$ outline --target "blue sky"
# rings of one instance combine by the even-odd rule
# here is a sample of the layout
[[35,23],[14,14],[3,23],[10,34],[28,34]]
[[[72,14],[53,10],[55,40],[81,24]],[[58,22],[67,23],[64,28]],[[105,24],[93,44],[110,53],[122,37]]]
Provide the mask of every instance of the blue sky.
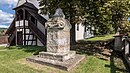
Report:
[[0,28],[7,28],[10,24],[12,22],[13,18],[14,11],[12,10],[16,5],[18,0],[0,0]]

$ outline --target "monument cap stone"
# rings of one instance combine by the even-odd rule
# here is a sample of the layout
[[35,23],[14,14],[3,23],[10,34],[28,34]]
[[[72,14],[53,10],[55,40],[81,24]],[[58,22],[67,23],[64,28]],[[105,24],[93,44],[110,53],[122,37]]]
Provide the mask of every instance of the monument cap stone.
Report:
[[[52,30],[56,29],[60,30],[58,29],[62,29],[65,31],[66,30],[70,30],[72,26],[71,26],[70,22],[66,19],[65,20],[65,16],[64,13],[63,13],[61,8],[57,8],[59,9],[56,9],[56,11],[52,18],[48,19],[48,20],[45,24],[45,28],[48,29],[54,29]],[[64,28],[65,29],[63,29],[63,28]]]
[[57,8],[59,9],[56,9],[56,11],[53,17],[61,17],[65,18],[65,16],[61,8]]

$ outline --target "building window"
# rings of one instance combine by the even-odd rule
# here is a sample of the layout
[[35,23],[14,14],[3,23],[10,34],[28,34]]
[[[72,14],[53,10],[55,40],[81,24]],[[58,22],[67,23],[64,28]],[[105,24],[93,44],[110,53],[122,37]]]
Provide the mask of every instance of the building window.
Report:
[[79,31],[79,24],[77,24],[77,31]]

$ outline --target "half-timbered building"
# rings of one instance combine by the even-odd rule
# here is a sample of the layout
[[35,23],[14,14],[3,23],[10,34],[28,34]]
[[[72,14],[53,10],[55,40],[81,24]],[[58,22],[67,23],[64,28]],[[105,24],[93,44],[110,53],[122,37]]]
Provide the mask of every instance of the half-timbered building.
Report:
[[41,46],[46,44],[46,32],[45,25],[46,19],[39,14],[38,15],[38,10],[32,3],[26,2],[25,3],[21,5],[16,7],[15,9],[14,7],[15,13],[15,17],[13,21],[8,29],[6,33],[7,34],[9,35],[8,42],[9,40],[9,45],[36,45]]
[[[13,20],[6,33],[7,34],[9,35],[8,42],[10,43],[7,45],[34,45],[41,46],[46,45],[46,34],[45,23],[49,17],[45,16],[46,15],[42,15],[38,12],[40,11],[39,8],[39,4],[37,0],[18,0],[17,6],[14,8],[15,12],[14,20]],[[71,35],[70,40],[71,40],[70,43],[72,45],[74,44],[75,40],[78,40],[94,36],[89,32],[91,31],[86,31],[87,29],[83,26],[81,25],[83,24],[77,24],[79,25],[75,24],[77,25],[72,25],[72,28],[70,34]]]

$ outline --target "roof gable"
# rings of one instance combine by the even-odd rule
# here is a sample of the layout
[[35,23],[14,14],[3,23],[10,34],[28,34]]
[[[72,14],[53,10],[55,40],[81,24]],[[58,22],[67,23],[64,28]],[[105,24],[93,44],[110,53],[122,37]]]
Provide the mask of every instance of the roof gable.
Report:
[[39,9],[39,1],[35,0],[18,0],[16,7],[20,6],[26,2],[32,3],[35,7]]
[[38,11],[38,7],[37,9],[32,3],[26,2],[25,3],[21,5],[14,8],[13,10],[17,10],[17,9],[25,7]]

